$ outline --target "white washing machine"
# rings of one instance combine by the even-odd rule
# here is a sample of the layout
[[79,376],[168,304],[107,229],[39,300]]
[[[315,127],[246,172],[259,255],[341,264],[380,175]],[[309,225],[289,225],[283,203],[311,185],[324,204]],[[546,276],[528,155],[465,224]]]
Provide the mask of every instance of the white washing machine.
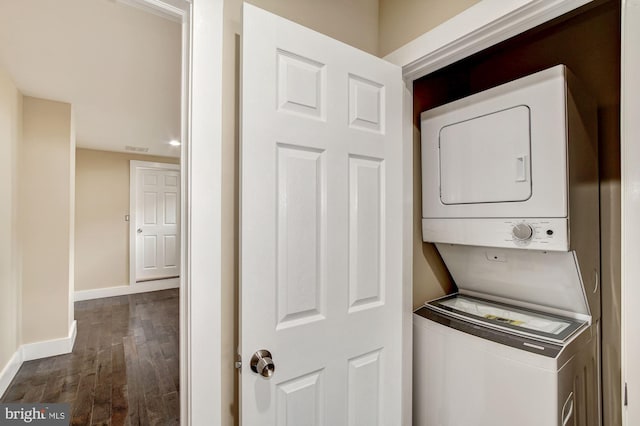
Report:
[[575,319],[502,304],[475,297],[458,294],[430,302],[414,313],[414,425],[427,426],[511,426],[598,425],[600,416],[598,401],[598,383],[597,326],[584,319]]
[[600,424],[600,349],[599,227],[596,108],[569,71],[561,65],[422,113],[423,207],[423,240],[434,242],[458,289],[458,293],[426,303],[414,313],[414,354],[413,421],[415,426],[595,426]]

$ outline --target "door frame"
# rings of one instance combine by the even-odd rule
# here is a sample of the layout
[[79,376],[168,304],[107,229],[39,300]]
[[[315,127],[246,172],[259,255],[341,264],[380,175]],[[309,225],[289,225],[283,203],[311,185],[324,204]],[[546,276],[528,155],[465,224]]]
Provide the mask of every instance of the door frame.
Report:
[[127,3],[138,6],[152,13],[159,13],[182,23],[181,88],[181,263],[180,288],[180,425],[185,426],[209,424],[220,425],[222,417],[221,394],[221,367],[218,362],[221,358],[221,199],[221,169],[223,74],[223,0],[121,0]]
[[[640,363],[629,361],[640,359],[640,311],[634,308],[634,301],[640,300],[640,287],[633,284],[640,281],[640,264],[632,260],[640,257],[640,223],[637,219],[640,215],[640,186],[640,123],[634,120],[640,113],[640,100],[633,96],[625,96],[625,92],[640,93],[640,82],[635,77],[640,71],[640,53],[637,49],[640,37],[640,0],[622,0],[621,67],[621,192],[622,211],[621,234],[622,238],[621,251],[622,273],[621,277],[622,311],[622,407],[623,425],[640,424],[640,391],[635,390],[640,386]],[[408,156],[412,158],[413,134],[413,113],[412,108],[413,82],[417,79],[589,3],[594,0],[514,0],[507,2],[496,0],[483,0],[435,28],[387,55],[385,59],[402,67],[406,86],[405,97],[405,119],[404,146]],[[412,194],[412,168],[406,166],[404,180],[405,199]],[[630,395],[626,391],[627,385],[634,388]],[[413,235],[405,229],[405,237]],[[405,263],[411,264],[411,260],[404,258]],[[413,202],[405,200],[405,207]],[[411,226],[411,222],[405,221],[406,226]],[[411,400],[406,405],[411,406]]]
[[637,46],[640,41],[640,0],[622,0],[621,81],[621,256],[621,274],[622,376],[621,385],[623,425],[631,425],[640,424],[640,361],[640,312],[635,305],[640,298],[640,266],[637,261],[640,256],[640,192],[640,124],[636,119],[640,113],[640,101],[637,96],[640,92],[640,83],[637,78],[640,68],[640,53]]
[[[137,206],[137,187],[138,183],[137,174],[138,169],[149,169],[171,171],[178,171],[181,176],[179,164],[130,160],[130,193],[129,216],[129,285],[132,286],[138,285],[136,281],[137,261],[137,228],[136,224]],[[181,232],[182,217],[180,217],[180,222],[179,227]],[[180,205],[182,205],[182,194],[180,194]],[[179,270],[182,271],[182,263]],[[179,250],[182,251],[182,246]]]

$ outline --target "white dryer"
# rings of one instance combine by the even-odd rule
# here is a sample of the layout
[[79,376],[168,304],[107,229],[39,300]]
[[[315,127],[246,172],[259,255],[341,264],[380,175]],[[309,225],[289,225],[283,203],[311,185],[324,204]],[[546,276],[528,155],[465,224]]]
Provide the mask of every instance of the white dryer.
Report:
[[596,121],[596,107],[566,67],[561,65],[422,113],[423,240],[434,242],[458,288],[458,293],[428,302],[414,312],[414,426],[505,426],[600,425],[599,330],[600,306],[599,271],[599,210]]

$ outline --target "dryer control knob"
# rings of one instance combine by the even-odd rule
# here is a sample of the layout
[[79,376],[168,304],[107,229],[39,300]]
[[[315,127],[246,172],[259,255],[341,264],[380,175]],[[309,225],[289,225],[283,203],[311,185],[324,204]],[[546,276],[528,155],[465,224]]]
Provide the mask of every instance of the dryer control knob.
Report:
[[513,237],[517,240],[522,241],[527,241],[532,239],[533,235],[533,230],[531,226],[525,223],[519,223],[514,226],[512,230]]

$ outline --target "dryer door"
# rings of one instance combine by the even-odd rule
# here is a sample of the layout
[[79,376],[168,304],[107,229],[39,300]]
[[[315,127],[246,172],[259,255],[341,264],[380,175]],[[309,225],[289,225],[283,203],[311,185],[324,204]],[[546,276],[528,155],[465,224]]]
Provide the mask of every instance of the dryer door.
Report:
[[447,125],[440,129],[439,138],[441,203],[446,204],[462,204],[525,201],[531,197],[530,160],[531,156],[530,129],[530,111],[527,106],[521,105],[464,121]]
[[595,121],[595,116],[587,114],[571,121],[577,127],[569,133],[567,117],[571,110],[567,106],[567,84],[565,67],[560,65],[426,111],[421,114],[422,202],[424,219],[479,218],[565,218],[568,214],[568,174],[567,137],[571,137],[572,152],[588,154],[596,138],[579,127]]

